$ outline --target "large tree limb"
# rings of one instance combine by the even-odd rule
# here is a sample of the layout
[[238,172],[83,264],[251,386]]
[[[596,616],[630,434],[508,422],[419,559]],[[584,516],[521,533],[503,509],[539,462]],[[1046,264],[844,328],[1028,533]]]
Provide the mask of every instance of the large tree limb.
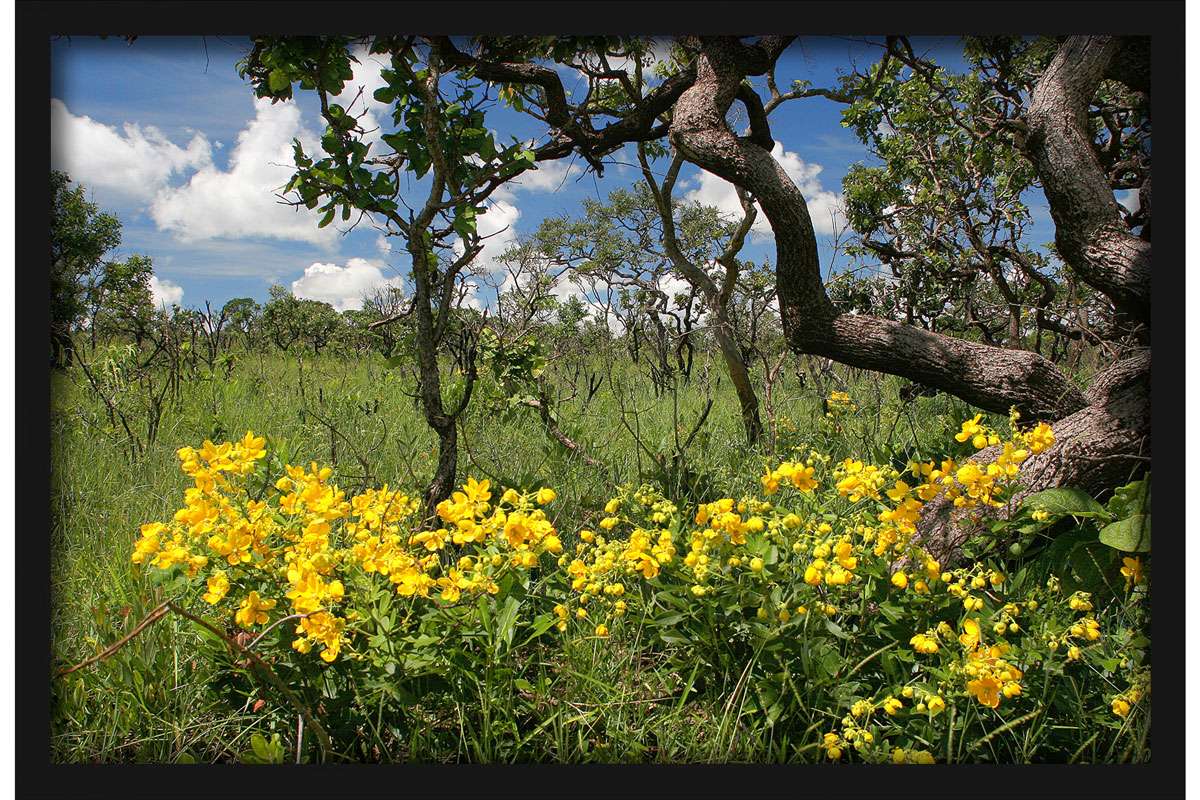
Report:
[[825,292],[812,223],[802,194],[768,150],[754,142],[736,137],[725,124],[725,113],[740,90],[744,44],[725,38],[704,38],[696,64],[696,79],[676,103],[670,137],[673,144],[692,162],[734,184],[748,189],[760,202],[775,234],[777,286],[785,333],[792,347],[800,352],[825,356],[850,365],[905,376],[958,396],[982,408],[1003,413],[1015,405],[1027,417],[1056,420],[1078,411],[1086,404],[1081,392],[1053,364],[1036,353],[1008,350],[970,342],[873,317],[838,313]]
[[1086,115],[1089,102],[1123,44],[1114,37],[1075,37],[1065,40],[1032,91],[1026,119],[1029,131],[1024,146],[1038,173],[1056,225],[1056,244],[1062,258],[1084,281],[1109,297],[1120,312],[1148,327],[1150,322],[1151,243],[1130,233],[1125,225],[1108,179],[1093,148]]
[[[1150,381],[1151,356],[1149,347],[1132,352],[1096,377],[1084,395],[1088,405],[1053,425],[1057,444],[1037,456],[1032,456],[1022,465],[1019,488],[1004,508],[962,510],[941,497],[924,508],[918,529],[922,544],[945,564],[951,563],[962,546],[971,536],[985,532],[985,522],[1014,511],[1029,494],[1047,487],[1073,486],[1095,495],[1134,479],[1149,466],[1151,454]],[[993,447],[978,452],[974,459],[981,462],[992,461],[1000,449]]]

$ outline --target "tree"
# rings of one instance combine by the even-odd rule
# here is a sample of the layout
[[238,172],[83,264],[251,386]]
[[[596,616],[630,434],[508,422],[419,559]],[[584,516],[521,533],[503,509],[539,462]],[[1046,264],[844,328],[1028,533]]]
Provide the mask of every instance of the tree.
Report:
[[305,334],[303,328],[304,322],[300,301],[281,285],[272,285],[269,290],[269,300],[263,307],[261,321],[264,332],[277,347],[285,352]]
[[[1043,69],[1034,59],[1025,72],[1028,90],[1020,89],[1021,66],[998,62],[987,88],[1000,96],[978,104],[986,113],[946,110],[978,148],[1000,143],[1028,161],[1046,196],[1056,226],[1055,251],[1068,270],[1112,307],[1111,364],[1083,392],[1054,364],[1034,351],[997,347],[870,315],[846,313],[833,304],[825,288],[813,227],[804,196],[773,156],[769,112],[781,103],[818,96],[852,104],[905,81],[927,81],[938,96],[938,80],[900,39],[889,40],[885,56],[906,62],[908,73],[883,68],[834,90],[796,84],[784,93],[776,85],[776,63],[794,36],[690,37],[678,42],[660,84],[650,88],[641,68],[649,46],[644,40],[613,37],[484,37],[463,49],[446,37],[377,37],[371,51],[392,55],[392,68],[376,98],[395,103],[394,121],[407,129],[382,136],[393,153],[369,158],[354,119],[330,100],[351,74],[344,40],[257,42],[248,70],[260,96],[290,97],[293,79],[318,92],[329,129],[321,143],[330,156],[314,163],[297,147],[298,175],[291,185],[311,208],[324,198],[325,224],[336,212],[379,215],[408,241],[413,264],[426,417],[439,433],[443,454],[452,453],[454,415],[442,411],[436,364],[437,317],[449,311],[430,304],[436,287],[448,298],[464,257],[442,267],[433,256],[433,245],[457,229],[466,237],[486,195],[528,164],[578,154],[599,174],[605,156],[628,143],[666,140],[685,160],[739,187],[758,203],[774,234],[776,286],[784,333],[792,350],[903,377],[946,391],[990,412],[1018,408],[1025,418],[1054,421],[1059,442],[1026,465],[1027,488],[1070,484],[1095,492],[1127,480],[1149,461],[1150,171],[1148,149],[1139,146],[1149,123],[1149,48],[1143,40],[1075,36],[1054,44]],[[482,99],[497,87],[500,98],[545,124],[545,137],[537,148],[498,151],[482,124]],[[400,168],[422,176],[433,166],[433,188],[422,210],[405,217],[396,212]],[[1136,217],[1123,213],[1112,192],[1137,183],[1142,209]],[[568,96],[559,72],[550,63],[576,69],[587,84]],[[750,125],[743,136],[733,132],[727,117],[735,101],[742,104]],[[426,500],[444,492],[455,461],[439,458],[438,477]],[[442,77],[449,71],[458,75],[454,98],[441,97]],[[766,100],[750,78],[765,79]],[[632,72],[612,65],[632,62]]]
[[300,322],[302,333],[301,338],[312,350],[314,355],[318,355],[328,344],[336,338],[347,322],[333,306],[324,302],[305,299],[299,302]]
[[[625,302],[627,334],[636,341],[643,337],[643,325],[660,345],[659,362],[664,362],[673,354],[685,375],[689,373],[693,329],[703,313],[708,314],[707,325],[716,341],[737,394],[748,444],[755,445],[762,435],[759,403],[749,368],[749,348],[739,341],[733,315],[734,299],[745,264],[737,258],[758,213],[743,193],[741,219],[725,219],[716,208],[674,201],[673,191],[683,160],[676,154],[661,182],[654,176],[646,146],[638,147],[643,180],[631,190],[619,189],[610,194],[606,203],[585,199],[582,219],[553,218],[539,229],[537,237],[541,249],[583,273],[604,276],[609,285],[622,288],[633,302]],[[672,276],[682,279],[690,290],[674,298],[664,288]],[[699,295],[703,310],[694,301]]]
[[150,283],[153,272],[153,261],[145,255],[134,255],[124,261],[103,261],[97,270],[88,275],[84,291],[91,345],[93,351],[99,338],[123,334],[132,336],[139,347],[144,339],[154,311]]
[[118,246],[121,240],[121,224],[115,216],[101,212],[96,204],[88,201],[83,186],[70,187],[70,178],[62,171],[50,171],[51,199],[50,216],[50,322],[51,365],[60,368],[72,362],[74,348],[71,332],[85,314],[85,277],[103,269],[103,256]]
[[244,297],[230,299],[221,309],[221,315],[227,320],[230,330],[235,330],[242,336],[245,347],[250,350],[253,346],[255,334],[262,317],[263,307],[251,298]]
[[269,288],[270,299],[262,310],[262,326],[266,334],[277,347],[286,352],[297,342],[310,346],[315,356],[326,347],[345,323],[342,317],[330,304],[319,301],[297,298],[283,286],[275,285]]
[[[1002,412],[1015,405],[1027,418],[1054,420],[1059,439],[1055,447],[1032,459],[1025,471],[1028,489],[1067,484],[1097,492],[1126,481],[1144,468],[1149,454],[1149,346],[1125,342],[1121,356],[1084,391],[1041,355],[970,342],[884,319],[843,313],[830,302],[822,281],[813,229],[802,194],[769,154],[773,142],[759,96],[744,89],[747,76],[770,74],[789,37],[765,37],[751,44],[727,37],[696,40],[696,80],[676,101],[669,139],[690,161],[750,191],[760,202],[776,236],[776,274],[784,327],[793,350],[825,356],[853,366],[905,376],[954,394],[984,409]],[[1057,251],[1071,271],[1101,293],[1149,341],[1149,238],[1132,233],[1125,223],[1096,150],[1101,148],[1088,125],[1088,108],[1106,77],[1134,83],[1131,88],[1149,94],[1149,84],[1140,71],[1117,67],[1116,56],[1127,44],[1107,37],[1072,37],[1059,44],[1026,99],[1018,93],[1006,102],[1023,104],[1015,122],[989,132],[966,123],[975,137],[1006,136],[1032,164],[1046,195],[1055,222]],[[735,98],[745,103],[750,119],[750,136],[737,137],[724,118]],[[935,526],[949,517],[949,508],[926,523]]]

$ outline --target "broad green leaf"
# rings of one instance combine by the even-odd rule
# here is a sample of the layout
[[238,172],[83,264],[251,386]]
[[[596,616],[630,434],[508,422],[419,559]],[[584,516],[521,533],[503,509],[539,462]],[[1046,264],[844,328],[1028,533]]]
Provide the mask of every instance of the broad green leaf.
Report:
[[274,93],[282,92],[289,87],[291,82],[289,77],[286,72],[280,69],[274,69],[269,73],[268,80],[269,90]]
[[1023,508],[1031,511],[1042,510],[1054,515],[1091,516],[1104,514],[1105,510],[1098,502],[1081,489],[1065,487],[1044,490],[1026,497],[1022,504]]
[[1105,526],[1100,532],[1099,540],[1110,547],[1127,552],[1150,552],[1151,520],[1150,514],[1137,514]]

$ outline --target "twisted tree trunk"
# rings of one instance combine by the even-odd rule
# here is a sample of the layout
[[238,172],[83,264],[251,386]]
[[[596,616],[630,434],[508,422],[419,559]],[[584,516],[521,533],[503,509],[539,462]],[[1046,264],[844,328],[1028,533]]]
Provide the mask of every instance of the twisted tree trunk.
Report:
[[[744,77],[767,72],[791,39],[768,36],[751,45],[731,37],[701,38],[694,83],[678,97],[669,133],[670,141],[689,161],[748,191],[759,201],[775,234],[777,287],[785,335],[794,351],[827,357],[852,366],[903,376],[955,395],[985,410],[1003,412],[1015,406],[1025,419],[1055,421],[1057,444],[1030,462],[1024,476],[1027,492],[1068,483],[1095,492],[1125,481],[1149,462],[1149,349],[1139,349],[1096,378],[1086,393],[1040,354],[979,344],[873,317],[839,313],[825,294],[814,231],[802,194],[770,152],[773,143],[764,114],[756,113],[754,98],[742,89]],[[1056,240],[1066,262],[1083,280],[1102,292],[1148,336],[1150,243],[1125,231],[1113,194],[1093,153],[1086,130],[1086,107],[1121,43],[1105,38],[1075,37],[1063,44],[1030,98],[1027,153],[1037,169],[1058,228]],[[925,535],[948,543],[961,542],[970,529],[947,512],[938,512],[925,523]],[[725,116],[735,97],[746,103],[751,122],[750,136],[738,137],[728,127]]]

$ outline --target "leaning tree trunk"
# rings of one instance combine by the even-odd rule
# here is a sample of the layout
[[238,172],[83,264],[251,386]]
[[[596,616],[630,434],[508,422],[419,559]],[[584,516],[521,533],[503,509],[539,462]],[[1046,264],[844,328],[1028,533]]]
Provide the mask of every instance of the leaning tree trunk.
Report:
[[[731,37],[701,38],[694,84],[676,101],[669,139],[688,160],[751,193],[760,202],[775,235],[777,287],[785,336],[795,352],[824,356],[855,367],[899,375],[955,395],[983,409],[1003,413],[1015,406],[1026,420],[1054,421],[1057,443],[1030,464],[1024,477],[1027,491],[1070,483],[1095,492],[1127,480],[1149,456],[1149,351],[1147,347],[1096,378],[1088,392],[1081,392],[1066,375],[1037,353],[983,345],[873,317],[839,313],[827,297],[821,274],[814,231],[803,195],[770,153],[773,143],[766,115],[755,92],[738,92],[745,76],[765,73],[790,41],[790,37],[765,37],[751,46]],[[1104,39],[1074,39],[1064,43],[1031,97],[1027,153],[1037,169],[1058,228],[1056,240],[1066,264],[1148,332],[1150,243],[1124,231],[1113,194],[1091,148],[1086,126],[1086,106],[1120,45]],[[725,119],[735,97],[745,102],[750,122],[749,136],[735,137]]]
[[421,402],[427,423],[438,436],[438,458],[434,475],[427,487],[423,499],[423,519],[427,522],[435,518],[437,505],[451,495],[457,472],[457,421],[455,416],[447,413],[443,405],[432,302],[430,253],[418,237],[414,237],[408,248],[413,260],[415,325],[415,338]]
[[748,443],[753,448],[762,438],[763,428],[759,411],[759,401],[755,392],[748,367],[732,334],[723,308],[718,313],[718,319],[713,331],[719,346],[738,399],[742,420]]

